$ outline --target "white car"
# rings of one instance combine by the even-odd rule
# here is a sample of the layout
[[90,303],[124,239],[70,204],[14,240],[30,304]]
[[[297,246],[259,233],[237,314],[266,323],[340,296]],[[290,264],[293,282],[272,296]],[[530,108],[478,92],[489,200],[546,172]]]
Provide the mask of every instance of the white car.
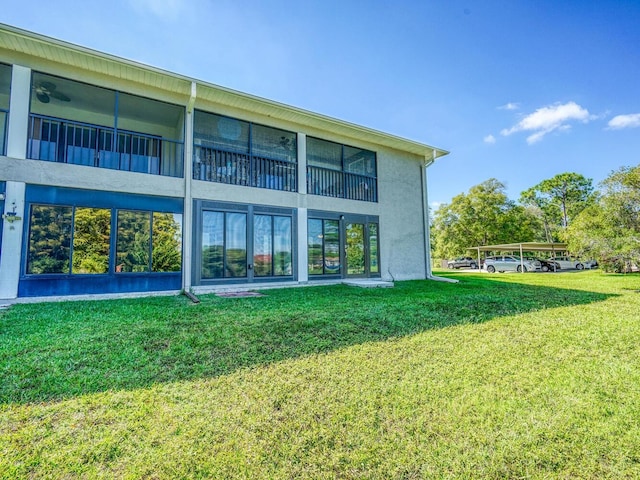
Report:
[[573,269],[582,270],[586,268],[589,269],[593,268],[598,264],[593,260],[581,260],[569,257],[570,256],[561,256],[550,259],[556,262],[560,267],[562,269]]
[[520,259],[520,257],[512,255],[499,255],[497,256],[487,257],[484,263],[484,267],[489,273],[510,271],[521,272],[524,267],[524,272],[535,271],[540,269],[540,262],[535,263],[527,259]]

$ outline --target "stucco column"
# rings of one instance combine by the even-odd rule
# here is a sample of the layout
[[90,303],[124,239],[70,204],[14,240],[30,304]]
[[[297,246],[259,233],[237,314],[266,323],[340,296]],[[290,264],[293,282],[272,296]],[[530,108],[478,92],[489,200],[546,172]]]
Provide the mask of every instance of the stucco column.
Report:
[[31,85],[31,69],[17,65],[13,65],[8,125],[7,148],[7,156],[22,159],[26,159],[30,99]]
[[25,193],[26,183],[7,181],[4,208],[2,243],[0,258],[0,299],[11,299],[17,297],[22,245],[23,228],[26,223],[25,214]]
[[[0,258],[0,298],[8,299],[17,298],[21,263],[23,231],[26,224],[25,213],[25,196],[26,184],[22,182],[6,181],[6,187],[4,207],[2,244]],[[22,159],[26,159],[31,81],[31,69],[14,64],[12,71],[12,78],[8,124],[7,147],[7,156]]]
[[308,280],[308,255],[307,232],[307,225],[308,213],[307,208],[298,208],[297,211],[298,237],[298,283],[306,283]]
[[298,189],[299,199],[297,211],[297,236],[298,282],[303,283],[308,282],[308,254],[307,231],[307,221],[308,217],[307,204],[307,192],[306,171],[307,167],[306,154],[306,135],[302,133],[297,133],[297,140],[298,176]]

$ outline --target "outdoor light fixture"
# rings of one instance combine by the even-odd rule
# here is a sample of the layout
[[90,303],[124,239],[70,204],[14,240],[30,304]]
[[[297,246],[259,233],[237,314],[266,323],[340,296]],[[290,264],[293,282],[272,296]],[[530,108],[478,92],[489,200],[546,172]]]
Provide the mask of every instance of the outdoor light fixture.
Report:
[[4,214],[3,214],[2,218],[6,220],[7,222],[11,223],[22,220],[22,218],[16,214],[16,204],[14,200],[12,203],[12,210]]

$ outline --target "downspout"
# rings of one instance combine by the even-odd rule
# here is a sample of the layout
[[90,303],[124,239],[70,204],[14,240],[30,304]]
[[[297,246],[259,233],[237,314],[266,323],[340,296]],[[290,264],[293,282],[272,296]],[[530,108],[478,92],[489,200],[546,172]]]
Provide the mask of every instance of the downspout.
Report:
[[431,258],[430,227],[429,214],[428,194],[427,168],[434,163],[436,158],[436,152],[434,148],[430,159],[425,159],[425,162],[422,175],[423,177],[422,187],[423,195],[423,217],[425,241],[425,255],[426,279],[452,283],[458,283],[458,280],[432,275]]
[[185,122],[184,165],[184,175],[185,179],[184,200],[183,229],[183,269],[182,290],[185,292],[190,292],[192,284],[192,272],[193,248],[192,244],[193,232],[193,206],[192,195],[193,167],[193,112],[196,99],[196,83],[192,81],[191,86],[190,96],[186,105]]

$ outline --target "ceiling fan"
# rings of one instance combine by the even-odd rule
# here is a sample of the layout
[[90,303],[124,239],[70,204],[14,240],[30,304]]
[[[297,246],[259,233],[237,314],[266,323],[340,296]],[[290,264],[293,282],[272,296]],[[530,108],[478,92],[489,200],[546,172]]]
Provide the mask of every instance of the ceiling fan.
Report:
[[43,82],[39,82],[34,85],[35,93],[38,100],[43,103],[49,103],[51,98],[53,98],[65,102],[69,102],[70,98],[64,94],[60,92],[56,91],[56,85],[50,82],[44,81]]

